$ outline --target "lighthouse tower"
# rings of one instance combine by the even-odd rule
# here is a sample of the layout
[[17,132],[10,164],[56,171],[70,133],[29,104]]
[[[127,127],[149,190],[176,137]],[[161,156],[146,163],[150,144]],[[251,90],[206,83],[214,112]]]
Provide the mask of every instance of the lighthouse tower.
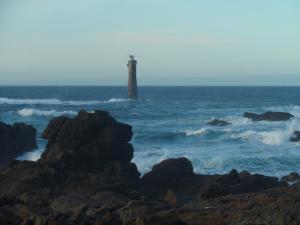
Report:
[[137,88],[137,84],[136,69],[137,61],[135,60],[133,55],[130,55],[129,58],[130,58],[127,65],[128,69],[128,98],[133,99],[137,99],[138,97]]

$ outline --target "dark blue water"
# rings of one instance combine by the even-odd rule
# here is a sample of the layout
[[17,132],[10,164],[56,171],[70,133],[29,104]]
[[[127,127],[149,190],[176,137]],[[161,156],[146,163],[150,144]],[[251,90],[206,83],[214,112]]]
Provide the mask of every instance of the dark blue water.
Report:
[[[32,124],[38,129],[39,150],[20,157],[34,160],[38,158],[46,143],[39,136],[51,118],[64,114],[71,117],[76,115],[77,110],[84,108],[89,111],[97,109],[107,110],[119,120],[131,124],[134,130],[134,137],[132,141],[135,148],[135,155],[134,160],[142,172],[148,171],[156,163],[166,158],[184,156],[189,158],[192,162],[197,173],[224,173],[233,168],[266,174],[279,176],[284,175],[291,171],[300,171],[300,145],[296,143],[290,143],[289,139],[294,130],[300,130],[300,87],[139,87],[140,100],[136,101],[126,99],[126,87],[0,87],[0,119],[9,123],[20,121]],[[296,116],[289,122],[251,122],[241,116],[246,111],[261,113],[269,110],[290,112]],[[205,124],[213,118],[223,119],[233,124],[225,127],[210,127]]]

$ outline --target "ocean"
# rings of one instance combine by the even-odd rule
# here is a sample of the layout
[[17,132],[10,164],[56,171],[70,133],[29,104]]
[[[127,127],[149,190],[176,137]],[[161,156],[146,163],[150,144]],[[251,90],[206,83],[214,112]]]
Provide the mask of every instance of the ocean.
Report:
[[[194,167],[195,172],[203,174],[225,173],[234,168],[240,170],[246,170],[253,173],[258,173],[280,177],[292,171],[300,172],[300,143],[290,143],[289,139],[295,130],[300,130],[300,87],[161,87],[155,87],[147,86],[139,87],[139,100],[130,100],[126,98],[127,87],[95,87],[45,87],[0,87],[0,119],[6,123],[23,122],[30,124],[37,128],[39,149],[17,157],[23,160],[37,160],[44,149],[47,142],[41,138],[41,134],[51,119],[57,116],[64,115],[71,117],[75,116],[80,109],[91,111],[98,109],[107,110],[121,122],[129,123],[133,127],[134,135],[132,142],[135,151],[133,160],[137,165],[142,174],[150,170],[153,165],[165,159],[184,156],[191,160]],[[245,111],[260,113],[271,111],[279,111],[290,112],[296,117],[291,120],[283,122],[252,122],[242,116]],[[206,123],[214,118],[226,120],[233,125],[221,127],[209,127]]]

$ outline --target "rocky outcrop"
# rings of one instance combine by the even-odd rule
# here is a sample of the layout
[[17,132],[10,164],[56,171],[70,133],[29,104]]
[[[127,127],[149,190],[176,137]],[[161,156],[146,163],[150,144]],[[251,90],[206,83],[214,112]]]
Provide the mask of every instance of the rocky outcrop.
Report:
[[170,189],[177,191],[184,192],[187,188],[186,183],[190,183],[193,182],[196,175],[193,171],[192,165],[190,161],[183,157],[184,158],[168,159],[163,161],[156,165],[154,165],[152,170],[144,175],[141,179],[140,183],[142,187],[142,191],[146,192],[146,194],[164,194]]
[[168,159],[154,166],[152,170],[141,178],[140,183],[145,195],[148,195],[152,197],[160,198],[167,195],[170,191],[181,196],[200,196],[204,198],[213,198],[230,194],[235,194],[255,192],[261,191],[269,188],[280,187],[285,187],[289,185],[286,182],[282,181],[275,177],[270,177],[257,174],[251,174],[246,171],[243,171],[239,173],[235,170],[230,171],[230,173],[222,175],[201,175],[193,173],[193,168],[189,160],[185,158],[179,158],[175,159]]
[[294,132],[291,138],[290,139],[291,142],[299,142],[300,140],[300,131],[294,131]]
[[258,114],[247,112],[245,112],[243,116],[246,118],[250,119],[253,121],[285,121],[290,119],[295,116],[292,115],[292,114],[285,112],[272,112],[270,111],[262,114]]
[[217,119],[215,119],[210,121],[206,124],[208,125],[215,126],[224,126],[231,125],[231,123],[221,120]]
[[96,111],[92,114],[81,110],[75,118],[60,117],[53,119],[43,133],[43,137],[48,139],[48,144],[42,158],[36,162],[14,160],[6,167],[0,170],[0,224],[15,225],[118,225],[185,225],[192,224],[203,225],[248,224],[270,224],[279,225],[300,223],[299,211],[300,207],[299,199],[300,195],[298,186],[290,187],[285,181],[289,182],[297,175],[292,175],[280,181],[276,178],[232,170],[228,174],[218,175],[203,175],[194,173],[192,163],[184,157],[165,160],[154,166],[152,170],[140,178],[136,166],[131,161],[133,154],[133,148],[130,142],[133,134],[130,126],[117,121],[104,111]]
[[36,136],[36,129],[32,126],[21,123],[16,123],[11,126],[0,121],[0,166],[6,164],[18,156],[27,151],[31,151],[32,150],[37,149]]
[[98,110],[93,113],[89,113],[81,110],[75,118],[60,117],[53,119],[43,133],[43,138],[48,139],[48,143],[40,161],[47,162],[57,163],[64,166],[64,169],[84,171],[95,171],[116,170],[117,173],[118,168],[129,169],[134,169],[135,165],[129,163],[133,157],[133,147],[129,142],[133,135],[131,126],[118,122],[108,114],[108,112]]

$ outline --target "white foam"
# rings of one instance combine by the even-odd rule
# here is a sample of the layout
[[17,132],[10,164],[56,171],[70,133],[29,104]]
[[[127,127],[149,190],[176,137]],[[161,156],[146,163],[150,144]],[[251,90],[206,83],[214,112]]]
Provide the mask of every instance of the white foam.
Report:
[[261,132],[259,133],[261,140],[264,144],[271,145],[279,145],[284,143],[288,141],[292,134],[282,130],[274,130],[276,131],[265,132]]
[[117,98],[112,98],[106,101],[101,102],[104,103],[113,103],[122,102],[126,102],[130,100],[131,99]]
[[200,128],[202,129],[194,130],[186,130],[185,132],[186,136],[198,136],[205,135],[207,132],[207,128]]
[[77,115],[77,112],[73,111],[65,111],[47,110],[41,110],[29,108],[23,108],[25,109],[18,110],[17,113],[22,116],[24,117],[37,116],[45,116],[47,117],[52,116],[69,115]]
[[120,98],[111,98],[107,100],[103,101],[99,101],[95,100],[91,101],[65,101],[57,99],[23,99],[5,98],[0,98],[0,104],[20,105],[67,105],[92,105],[101,104],[112,103],[125,102],[130,101],[130,99]]
[[267,130],[263,131],[249,130],[236,134],[232,134],[230,138],[237,138],[245,140],[252,142],[253,141],[259,141],[267,145],[280,145],[285,143],[289,143],[290,138],[292,137],[293,133],[295,130],[299,130],[300,126],[299,121],[295,119],[292,120],[287,122],[286,122],[285,126],[281,129],[273,129],[269,131]]
[[36,150],[31,152],[27,152],[22,155],[18,157],[17,156],[17,160],[21,160],[36,161],[39,159],[40,159],[42,152],[43,154],[44,149],[38,149]]

